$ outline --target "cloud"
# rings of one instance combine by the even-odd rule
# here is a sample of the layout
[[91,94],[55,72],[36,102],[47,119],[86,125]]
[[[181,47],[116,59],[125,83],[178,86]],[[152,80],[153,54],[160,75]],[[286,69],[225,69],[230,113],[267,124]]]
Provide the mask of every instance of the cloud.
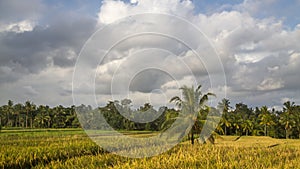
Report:
[[11,0],[9,1],[0,1],[0,8],[1,22],[6,22],[6,23],[29,19],[35,19],[39,16],[41,11],[43,10],[44,6],[42,2],[43,1],[37,0],[21,1],[15,0]]
[[[143,103],[149,101],[157,105],[162,104],[174,95],[180,95],[179,87],[184,84],[195,85],[195,81],[200,82],[204,86],[203,91],[209,90],[220,96],[226,91],[233,103],[242,101],[251,105],[267,105],[278,106],[284,98],[296,99],[300,93],[299,69],[300,65],[300,21],[296,19],[297,11],[291,4],[286,2],[290,13],[277,14],[279,2],[274,0],[261,1],[255,0],[246,0],[240,4],[225,4],[219,9],[209,13],[195,11],[195,2],[187,0],[170,0],[162,1],[156,0],[114,1],[104,0],[99,6],[99,12],[94,18],[90,15],[83,15],[68,11],[57,11],[42,1],[32,0],[31,3],[20,1],[0,1],[0,76],[0,88],[2,95],[1,102],[6,103],[8,98],[13,98],[17,101],[32,100],[38,103],[55,104],[72,104],[71,94],[72,76],[78,53],[90,35],[98,28],[103,28],[104,34],[91,38],[102,43],[91,46],[86,54],[91,56],[82,63],[77,63],[76,67],[88,67],[81,73],[88,79],[95,80],[98,103],[102,104],[112,99],[111,94],[126,91],[121,97],[132,96],[137,103]],[[76,87],[82,100],[94,93],[92,82],[74,78],[83,81]],[[123,39],[109,51],[107,50],[113,42],[120,40],[120,36],[129,32],[133,33],[148,31],[148,34],[136,35]],[[134,15],[142,13],[159,13],[168,14],[170,18],[162,17],[153,18],[149,15],[145,18],[135,19]],[[212,56],[205,38],[209,39],[220,59]],[[189,28],[187,22],[196,26],[202,32],[202,36]],[[149,33],[162,30],[166,35],[176,34],[179,38]],[[217,66],[220,60],[223,64],[226,77],[226,85],[222,79],[223,69]],[[188,21],[186,22],[180,22],[172,18],[173,14]],[[97,52],[102,53],[108,52],[107,56],[101,61]],[[196,56],[192,49],[199,51],[200,57]],[[113,24],[113,29],[106,29]],[[213,80],[215,86],[210,86]]]
[[0,63],[0,67],[4,70],[10,69],[9,76],[15,76],[19,74],[32,73],[37,73],[51,66],[67,67],[74,66],[77,55],[84,42],[94,29],[95,21],[92,19],[85,18],[85,19],[70,18],[67,20],[58,20],[45,27],[36,26],[33,30],[24,32],[9,31],[7,32],[0,32],[0,56],[1,54]]
[[277,79],[268,78],[264,79],[258,87],[258,90],[270,90],[279,89],[283,87],[284,87],[283,81],[278,79]]
[[[192,15],[194,6],[190,1],[182,1],[154,2],[144,1],[132,2],[135,4],[126,3],[122,1],[104,1],[102,6],[98,15],[100,24],[109,24],[121,18],[143,12],[159,12],[173,14],[175,10],[180,17],[187,18],[192,23],[198,26],[201,31],[211,40],[221,58],[224,66],[228,84],[230,89],[228,93],[228,97],[242,97],[249,94],[256,98],[262,96],[271,97],[265,93],[272,91],[284,91],[295,90],[291,84],[297,84],[296,80],[292,81],[295,77],[288,79],[293,76],[287,75],[294,71],[295,67],[299,65],[296,61],[297,57],[296,54],[291,55],[291,51],[297,54],[299,47],[299,32],[297,28],[288,30],[285,27],[282,20],[274,17],[255,17],[255,12],[259,11],[265,6],[277,3],[271,0],[262,2],[258,1],[245,1],[241,4],[233,6],[232,10],[216,12],[210,15],[200,14]],[[188,57],[188,49],[180,61],[185,61],[195,75],[204,78],[206,73],[205,68],[214,67],[213,60],[206,60],[206,64],[199,62],[192,57]],[[164,81],[162,80],[159,84],[155,83],[155,78],[151,78],[151,73],[148,77],[142,81],[139,77],[129,89],[135,91],[134,87],[140,88],[138,91],[150,92],[154,88],[158,88],[170,83],[170,80]],[[167,58],[161,57],[149,61],[136,58],[131,61],[124,59],[128,62],[132,62],[134,64],[122,68],[122,77],[129,78],[127,69],[131,68],[135,65],[146,66],[149,62],[158,65],[162,65]],[[145,39],[136,39],[130,43],[123,43],[129,45],[122,48],[125,49],[133,49],[129,46],[136,43],[139,49],[150,40],[173,52],[175,50],[168,47],[169,41],[164,42],[151,37],[142,37]],[[167,63],[172,66],[165,66],[168,71],[173,72],[182,79],[187,76],[187,72],[182,70],[176,59],[171,57],[167,59]],[[191,36],[190,32],[181,32],[185,36]],[[175,8],[165,8],[166,3]],[[254,99],[247,99],[254,103],[258,102]],[[222,73],[220,71],[214,71],[215,75]],[[146,3],[149,7],[147,9],[143,8]],[[180,30],[181,25],[177,25],[176,29]],[[289,62],[290,58],[294,58],[293,62]],[[117,11],[118,7],[123,10]],[[127,24],[127,29],[131,28]],[[159,63],[154,61],[159,59]],[[176,7],[181,6],[181,9]]]
[[37,23],[34,23],[38,20],[40,15],[44,8],[44,6],[40,0],[30,0],[25,2],[25,1],[12,0],[10,1],[0,1],[0,17],[1,15],[0,24],[0,32],[7,31],[15,32],[20,33],[26,31],[31,31]]
[[23,87],[25,90],[26,95],[33,96],[34,95],[38,95],[39,93],[39,92],[35,90],[32,86],[28,85],[30,86],[23,86]]
[[181,1],[177,0],[166,0],[168,1],[152,0],[133,1],[130,3],[126,3],[122,1],[118,1],[104,0],[102,3],[98,17],[100,19],[97,21],[101,24],[109,24],[114,22],[124,17],[143,13],[163,13],[175,15],[183,17],[187,17],[192,14],[194,7],[193,3],[189,0],[185,0]]

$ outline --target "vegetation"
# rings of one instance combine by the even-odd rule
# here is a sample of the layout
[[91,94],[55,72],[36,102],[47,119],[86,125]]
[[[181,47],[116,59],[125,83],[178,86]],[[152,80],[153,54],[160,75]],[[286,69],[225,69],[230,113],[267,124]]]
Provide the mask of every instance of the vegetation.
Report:
[[[86,134],[80,129],[28,129],[24,130],[4,130],[0,135],[0,168],[167,168],[262,168],[296,168],[300,166],[299,157],[300,159],[300,140],[290,140],[275,139],[263,136],[249,136],[242,137],[235,142],[237,136],[226,136],[217,139],[215,144],[200,144],[196,142],[192,145],[186,142],[181,143],[169,151],[155,157],[138,159],[132,159],[115,155],[104,151],[88,138]],[[125,134],[133,136],[137,135],[133,132],[128,132]]]
[[[207,105],[205,105],[208,100],[208,96],[215,96],[214,94],[210,93],[202,94],[201,89],[201,85],[199,85],[195,91],[193,87],[191,88],[184,86],[181,88],[183,96],[183,99],[177,96],[173,97],[170,101],[171,102],[175,102],[178,107],[179,107],[181,112],[180,114],[181,118],[185,118],[183,119],[190,121],[190,122],[195,125],[191,126],[191,128],[187,128],[186,132],[190,132],[190,136],[191,144],[194,144],[194,134],[198,133],[199,134],[203,125],[203,122],[205,119],[204,113],[207,108]],[[205,139],[203,139],[203,142],[205,142]]]
[[[250,108],[245,103],[239,103],[232,107],[229,100],[224,98],[216,107],[209,107],[206,102],[213,93],[202,94],[200,85],[197,89],[182,86],[182,98],[175,96],[170,101],[175,103],[178,109],[161,107],[157,111],[149,102],[134,110],[129,99],[118,101],[110,101],[103,107],[94,108],[85,105],[66,107],[62,106],[50,107],[46,105],[36,105],[30,101],[15,104],[10,99],[7,104],[0,107],[0,168],[296,168],[300,166],[300,140],[296,140],[300,135],[300,106],[290,101],[285,102],[281,111],[271,109],[266,106]],[[102,149],[87,136],[83,129],[87,131],[108,132],[101,130],[110,126],[128,136],[141,138],[154,136],[174,126],[175,119],[190,125],[184,130],[187,135],[182,142],[167,152],[152,158],[132,159],[115,155]],[[129,120],[137,117],[142,120],[147,119],[149,113],[157,115],[156,120],[146,123]],[[209,130],[212,135],[205,138],[199,135],[205,124],[211,124]],[[116,138],[110,138],[108,133],[103,133],[107,140]],[[154,149],[141,143],[141,148]],[[129,149],[124,141],[125,144],[120,144],[121,148]],[[130,147],[133,153],[137,152],[137,147]],[[124,117],[120,112],[126,112],[129,118]],[[214,144],[200,144],[207,140]],[[99,115],[104,117],[107,124],[103,120]],[[114,149],[119,152],[125,149]],[[186,141],[190,139],[191,145]],[[76,110],[82,113],[76,114]],[[214,137],[220,135],[223,137]]]
[[[110,126],[118,130],[124,130],[131,131],[133,130],[162,131],[171,126],[179,114],[179,110],[172,108],[162,107],[156,110],[148,102],[134,111],[127,99],[120,101],[109,102],[106,106],[94,109],[90,106],[82,105],[77,107],[73,106],[69,107],[65,107],[61,105],[55,107],[51,107],[43,105],[38,106],[28,100],[25,104],[15,104],[10,99],[7,105],[0,106],[0,129],[19,128],[23,129],[32,128],[85,128],[93,129],[104,128],[103,123],[96,118],[99,112],[102,114]],[[224,99],[218,104],[218,108],[223,110],[219,125],[216,128],[216,133],[223,135],[237,135],[270,136],[276,138],[300,138],[300,106],[290,101],[285,102],[281,111],[271,109],[265,106],[258,108],[249,108],[245,103],[238,103],[232,108],[228,99]],[[197,133],[203,124],[206,118],[208,113],[216,112],[216,108],[205,106],[205,104],[200,106],[202,108],[194,112],[194,124],[192,132]],[[122,116],[118,110],[127,108],[133,116],[138,115],[143,116],[149,112],[160,114],[154,121],[147,123],[136,123]],[[182,101],[179,97],[175,97],[170,101],[174,101],[178,105],[188,101],[184,97]],[[80,113],[82,119],[86,119],[80,123],[76,115],[76,108],[87,113]],[[185,87],[181,89],[186,93],[194,91],[194,89]],[[90,119],[97,121],[96,125],[92,126],[93,123],[84,123]],[[211,94],[201,96],[203,101]],[[198,104],[200,98],[194,103]]]

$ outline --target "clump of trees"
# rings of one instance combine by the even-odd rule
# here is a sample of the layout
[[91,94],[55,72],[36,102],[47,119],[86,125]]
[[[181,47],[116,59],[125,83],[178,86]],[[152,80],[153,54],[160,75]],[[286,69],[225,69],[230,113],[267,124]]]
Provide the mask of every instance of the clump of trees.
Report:
[[45,105],[40,105],[38,106],[31,102],[27,100],[24,104],[20,103],[15,104],[10,99],[7,104],[0,107],[0,127],[11,128],[11,127],[18,128],[63,128],[80,127],[80,124],[76,116],[75,110],[75,106],[65,107],[61,105],[54,107],[50,108],[49,106]]
[[221,134],[228,135],[259,135],[270,136],[276,138],[300,138],[300,106],[292,102],[288,101],[283,104],[283,110],[279,111],[280,110],[271,109],[266,106],[258,107],[254,108],[249,108],[246,104],[242,103],[236,104],[234,108],[230,106],[230,102],[228,99],[224,99],[218,104],[224,106],[222,119],[221,120],[217,132]]
[[[272,109],[265,106],[252,108],[243,103],[238,103],[232,108],[229,100],[224,98],[216,108],[207,106],[205,102],[212,93],[201,94],[200,88],[195,89],[184,86],[181,90],[183,91],[183,98],[175,97],[170,100],[176,103],[179,109],[164,107],[160,107],[157,111],[151,104],[147,103],[134,110],[131,106],[131,102],[128,98],[120,101],[109,101],[105,106],[96,108],[85,105],[65,107],[61,105],[54,107],[50,107],[46,105],[36,105],[28,100],[24,104],[20,103],[15,104],[10,99],[7,104],[0,107],[0,130],[4,128],[77,128],[81,127],[87,129],[102,129],[111,127],[117,130],[138,130],[161,131],[165,130],[171,126],[176,119],[180,118],[180,111],[187,109],[193,110],[190,116],[194,124],[190,129],[189,137],[194,139],[194,134],[199,134],[205,122],[209,121],[208,114],[215,114],[221,119],[216,120],[220,123],[215,127],[215,133],[221,135],[241,135],[270,136],[276,138],[300,138],[300,106],[292,102],[288,101],[283,104],[283,110],[278,110]],[[147,113],[156,114],[160,115],[153,121],[145,123],[141,123],[135,122],[123,116],[119,111],[124,109],[128,112],[130,116],[134,116],[147,117]],[[217,109],[222,109],[222,115],[218,113]],[[76,109],[81,112],[77,118]],[[81,124],[79,121],[81,118]]]
[[[136,109],[132,109],[129,104],[124,104],[125,101],[128,101],[128,99],[121,100],[121,105],[119,101],[109,101],[106,106],[93,109],[91,106],[82,105],[77,107],[78,115],[81,120],[81,124],[84,129],[105,129],[112,128],[116,130],[129,130],[127,131],[135,130],[144,131],[142,130],[151,131],[159,131],[170,126],[170,124],[165,124],[164,122],[169,119],[178,115],[178,110],[172,109],[165,107],[160,107],[158,111],[153,108],[153,106],[148,103],[146,103],[142,106]],[[131,116],[140,116],[138,119],[147,118],[147,113],[158,114],[158,118],[153,121],[145,123],[135,122],[123,116],[120,112],[124,110],[126,108],[126,113]]]

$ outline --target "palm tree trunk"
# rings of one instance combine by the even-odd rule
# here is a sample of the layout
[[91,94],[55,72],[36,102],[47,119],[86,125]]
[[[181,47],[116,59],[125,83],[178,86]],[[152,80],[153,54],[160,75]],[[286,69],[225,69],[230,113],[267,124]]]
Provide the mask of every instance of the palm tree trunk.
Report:
[[9,113],[7,113],[7,124],[5,124],[9,127],[10,120]]
[[225,125],[225,131],[224,129],[225,133],[224,133],[226,137],[227,133],[227,127]]
[[265,132],[265,136],[267,136],[267,127],[266,123],[264,128]]
[[27,129],[28,127],[28,111],[27,111],[25,119],[25,125]]
[[19,113],[18,124],[19,122],[19,127],[21,127],[21,116],[20,118],[21,115]]
[[284,130],[286,131],[286,139],[288,139],[289,138],[288,129]]
[[194,142],[194,133],[192,128],[191,135],[191,143],[193,146]]
[[31,128],[33,128],[33,117],[31,117],[30,121],[31,119]]

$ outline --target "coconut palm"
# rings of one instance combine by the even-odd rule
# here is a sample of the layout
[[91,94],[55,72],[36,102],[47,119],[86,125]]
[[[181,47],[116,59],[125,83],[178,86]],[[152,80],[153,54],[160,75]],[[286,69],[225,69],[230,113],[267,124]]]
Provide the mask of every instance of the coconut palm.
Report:
[[23,106],[22,104],[18,103],[19,104],[15,104],[13,108],[14,110],[14,114],[13,114],[15,119],[14,120],[15,127],[20,127],[21,125],[21,121]]
[[171,99],[170,102],[174,102],[178,107],[181,111],[179,116],[185,120],[192,123],[193,124],[195,124],[190,127],[192,128],[187,128],[187,130],[190,130],[190,138],[191,144],[194,144],[194,135],[199,129],[199,127],[201,123],[199,123],[199,118],[197,117],[201,116],[201,112],[206,108],[206,102],[208,101],[208,97],[211,96],[216,96],[212,93],[210,93],[202,94],[201,89],[201,85],[199,85],[196,89],[195,91],[194,86],[190,88],[186,86],[181,87],[180,90],[182,90],[182,96],[183,98],[176,96]]
[[265,136],[269,135],[267,133],[267,127],[272,125],[275,124],[272,118],[271,114],[268,110],[267,106],[263,106],[262,108],[261,106],[260,112],[261,110],[261,114],[258,115],[260,116],[258,116],[260,120],[260,125],[263,125],[264,127],[264,134]]
[[[226,135],[227,133],[227,128],[230,128],[232,125],[229,120],[229,109],[231,108],[230,106],[230,102],[229,100],[224,98],[223,100],[222,98],[222,101],[218,103],[218,107],[221,111],[222,109],[222,118],[221,118],[219,126],[222,127],[219,130],[224,134]],[[222,126],[223,127],[225,128],[223,130]]]
[[229,120],[230,120],[231,126],[234,130],[235,131],[235,135],[241,135],[242,133],[240,132],[241,128],[241,124],[243,119],[241,114],[239,112],[236,112],[232,113]]
[[14,104],[12,100],[8,100],[8,101],[7,105],[4,105],[4,110],[6,113],[6,126],[12,127],[13,123],[12,125],[12,121],[11,117],[13,114],[13,108]]
[[284,111],[280,116],[279,122],[283,125],[285,129],[286,139],[290,138],[289,137],[290,131],[293,127],[295,125],[294,116],[294,102],[293,102],[288,101],[284,103],[284,107],[283,109]]
[[25,118],[25,127],[28,128],[28,122],[29,114],[29,112],[30,114],[33,109],[32,103],[30,101],[26,101],[25,104],[26,115]]
[[243,120],[241,126],[243,131],[246,132],[246,136],[248,136],[249,132],[252,132],[254,127],[253,122],[251,120],[247,119],[248,120]]
[[48,112],[49,108],[50,107],[41,105],[38,108],[38,112],[40,112],[36,115],[38,116],[35,116],[34,121],[36,123],[37,127],[44,128],[48,127],[48,123],[50,119],[49,110]]

